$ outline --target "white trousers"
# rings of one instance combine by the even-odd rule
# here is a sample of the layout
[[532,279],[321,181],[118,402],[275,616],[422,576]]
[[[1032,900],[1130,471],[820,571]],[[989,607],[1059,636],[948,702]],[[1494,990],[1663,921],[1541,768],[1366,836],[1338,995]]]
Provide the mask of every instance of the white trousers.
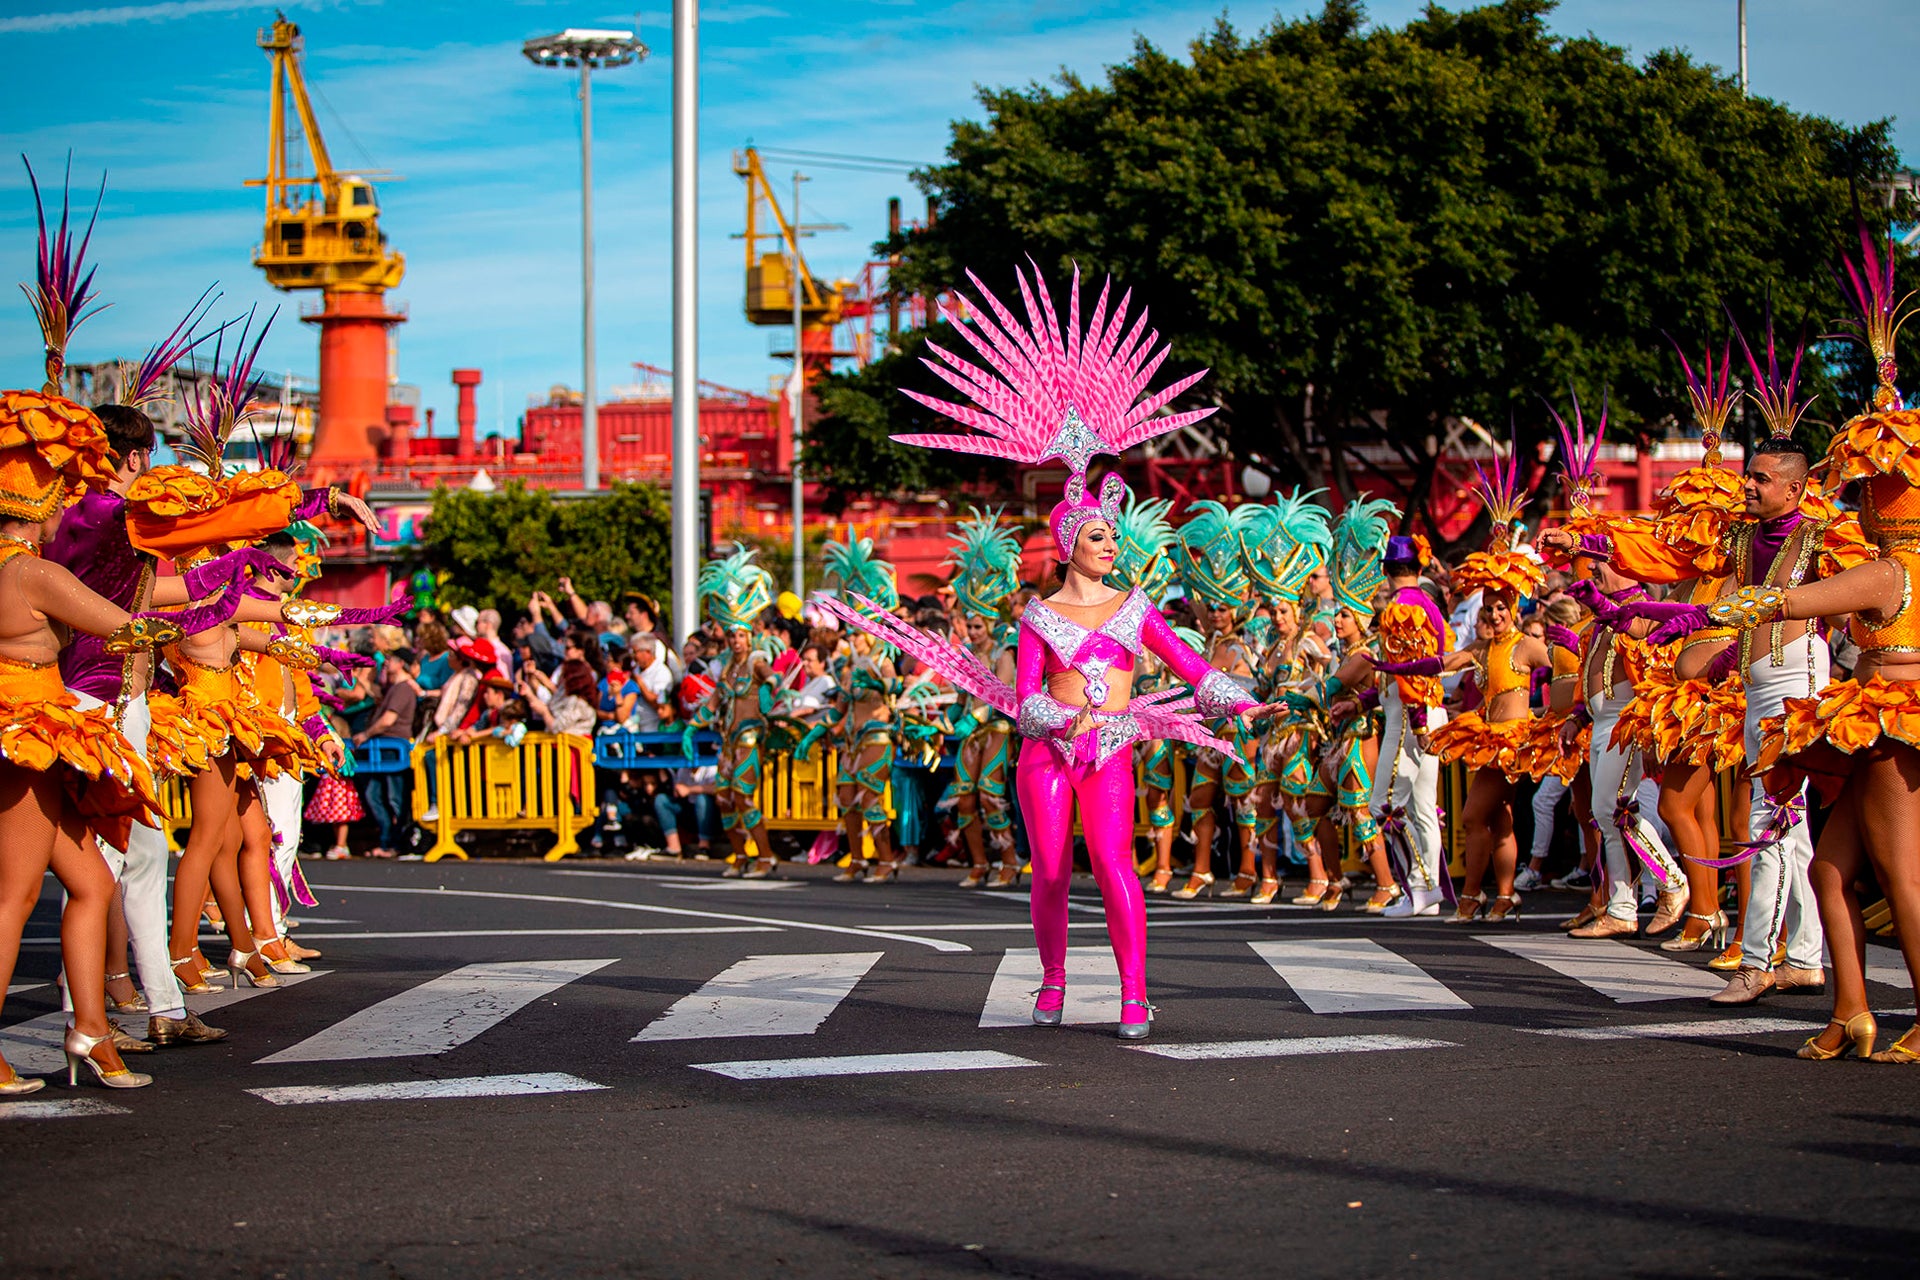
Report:
[[[127,850],[123,853],[104,840],[95,841],[119,887],[129,935],[129,954],[142,991],[154,1016],[185,1017],[184,997],[170,965],[168,870],[169,857],[166,836],[160,829],[136,823],[131,827]],[[152,721],[145,694],[128,701],[121,718],[122,730],[144,760]],[[102,706],[101,700],[76,691],[75,696],[83,709]]]
[[[1810,882],[1809,870],[1814,851],[1809,827],[1804,819],[1796,823],[1785,837],[1757,851],[1751,861],[1751,884],[1743,935],[1744,965],[1770,970],[1776,949],[1784,937],[1787,963],[1798,968],[1821,968],[1824,936]],[[1747,673],[1746,754],[1749,761],[1757,758],[1759,747],[1758,725],[1763,718],[1782,714],[1787,697],[1810,698],[1829,681],[1830,658],[1827,642],[1810,634],[1783,646],[1783,665],[1775,667],[1766,645],[1766,628],[1754,632],[1754,659]],[[1751,829],[1756,840],[1773,818],[1777,807],[1758,777],[1751,782]]]
[[[1593,717],[1589,761],[1594,817],[1600,825],[1609,893],[1606,914],[1629,922],[1637,917],[1638,906],[1633,883],[1638,864],[1616,819],[1621,804],[1636,801],[1642,777],[1642,765],[1638,749],[1618,750],[1611,745],[1613,732],[1627,697],[1607,697],[1589,704]],[[1633,822],[1636,837],[1667,879],[1666,889],[1671,892],[1686,885],[1683,872],[1644,813],[1636,812]]]
[[1556,824],[1555,819],[1558,804],[1568,791],[1568,784],[1553,774],[1547,774],[1536,787],[1530,805],[1534,821],[1530,857],[1532,861],[1544,860],[1550,851]]
[[[303,787],[300,779],[284,774],[257,784],[272,833],[272,858],[279,880],[291,893],[293,882],[293,866],[297,861],[301,833]],[[285,935],[283,903],[277,893],[274,897],[274,922],[277,936]]]
[[[1411,887],[1417,890],[1434,890],[1442,873],[1442,840],[1438,800],[1440,761],[1436,754],[1423,750],[1410,723],[1395,681],[1388,678],[1381,697],[1385,725],[1368,805],[1377,819],[1384,822],[1391,809],[1401,811],[1413,854],[1413,866],[1409,868]],[[1446,723],[1445,711],[1434,707],[1428,711],[1427,726],[1429,733]]]

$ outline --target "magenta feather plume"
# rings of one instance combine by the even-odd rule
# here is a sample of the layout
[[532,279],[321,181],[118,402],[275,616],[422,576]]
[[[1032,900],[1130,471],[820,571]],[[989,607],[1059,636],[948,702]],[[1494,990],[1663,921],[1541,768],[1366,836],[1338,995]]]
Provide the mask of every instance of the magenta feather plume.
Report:
[[1508,456],[1504,459],[1496,452],[1493,459],[1493,472],[1490,477],[1476,459],[1474,465],[1479,482],[1475,490],[1487,507],[1495,524],[1509,524],[1517,518],[1523,505],[1523,497],[1520,491],[1518,444],[1510,437]]
[[1590,438],[1587,432],[1577,391],[1569,387],[1575,421],[1571,428],[1549,401],[1548,408],[1555,421],[1559,438],[1563,472],[1567,481],[1571,484],[1587,481],[1594,477],[1598,451],[1606,431],[1608,403],[1604,390],[1602,411],[1598,425]]
[[159,398],[158,384],[171,370],[196,347],[213,337],[213,333],[194,336],[198,326],[220,295],[214,293],[215,286],[209,286],[167,337],[148,350],[138,369],[133,384],[124,402],[131,407],[141,407]]
[[1697,423],[1705,431],[1721,432],[1736,398],[1730,388],[1732,337],[1724,344],[1717,363],[1710,343],[1704,352],[1701,372],[1696,372],[1679,343],[1668,336],[1681,362]]
[[36,208],[38,235],[35,287],[21,286],[31,303],[48,351],[62,360],[73,331],[105,305],[95,303],[94,270],[84,261],[104,193],[104,172],[94,208],[85,229],[76,239],[71,223],[69,199],[71,171],[70,153],[63,182],[61,211],[57,229],[50,234],[43,200],[33,168],[23,153],[22,160],[28,174]]
[[1885,380],[1891,377],[1898,333],[1915,311],[1911,304],[1915,291],[1896,297],[1895,284],[1895,250],[1891,241],[1886,245],[1884,255],[1875,247],[1873,234],[1863,221],[1858,228],[1861,250],[1859,263],[1848,257],[1841,258],[1846,277],[1843,281],[1838,271],[1834,272],[1836,282],[1855,307],[1858,317],[1844,326],[1868,346]]
[[970,270],[967,276],[986,306],[956,293],[971,323],[943,304],[942,315],[970,347],[979,363],[930,341],[927,368],[959,392],[964,401],[949,401],[907,390],[904,395],[974,430],[975,434],[915,433],[892,437],[900,442],[1033,463],[1060,456],[1079,474],[1093,454],[1121,455],[1129,447],[1210,416],[1214,406],[1158,416],[1163,408],[1206,374],[1203,369],[1150,392],[1149,383],[1172,350],[1148,327],[1145,309],[1128,326],[1129,291],[1110,307],[1111,278],[1104,284],[1083,327],[1079,269],[1074,270],[1065,328],[1037,265],[1016,272],[1024,318],[1018,317]]
[[[245,316],[220,327],[214,335],[216,346],[207,376],[182,399],[187,438],[178,451],[201,464],[214,479],[223,477],[226,445],[234,429],[248,416],[248,407],[258,391],[259,381],[252,372],[259,350],[277,315],[277,307],[247,345],[257,309],[251,308]],[[227,332],[235,323],[240,326],[230,358],[226,357]]]
[[1772,437],[1782,438],[1791,436],[1800,419],[1811,405],[1814,397],[1801,401],[1797,397],[1799,372],[1806,348],[1804,335],[1796,347],[1789,367],[1782,374],[1769,294],[1762,314],[1766,330],[1766,365],[1764,369],[1736,322],[1733,331],[1742,348],[1754,380],[1754,387],[1747,393],[1760,411]]

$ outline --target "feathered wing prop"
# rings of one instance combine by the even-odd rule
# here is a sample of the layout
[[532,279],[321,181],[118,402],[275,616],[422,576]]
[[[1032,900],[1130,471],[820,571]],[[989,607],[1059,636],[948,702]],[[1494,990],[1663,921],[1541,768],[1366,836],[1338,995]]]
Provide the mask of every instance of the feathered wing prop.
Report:
[[1018,705],[1014,690],[998,678],[973,652],[947,638],[935,636],[908,624],[865,595],[850,591],[851,605],[824,593],[814,594],[813,602],[832,616],[900,649],[947,679],[952,685],[978,698],[1009,717],[1017,717]]

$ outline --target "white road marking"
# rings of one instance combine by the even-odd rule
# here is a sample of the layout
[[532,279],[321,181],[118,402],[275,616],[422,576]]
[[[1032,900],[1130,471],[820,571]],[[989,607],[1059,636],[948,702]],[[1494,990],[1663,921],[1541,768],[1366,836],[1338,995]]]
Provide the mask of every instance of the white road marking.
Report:
[[1869,944],[1866,948],[1866,975],[1869,980],[1909,991],[1913,990],[1913,983],[1900,952],[1893,948]]
[[1388,1034],[1353,1035],[1181,1044],[1132,1044],[1125,1047],[1149,1054],[1179,1060],[1233,1059],[1459,1047],[1455,1042]]
[[798,880],[766,879],[754,880],[675,876],[646,875],[628,872],[601,871],[581,869],[568,869],[550,873],[554,875],[619,879],[646,884],[652,887],[696,891],[723,892],[758,892],[791,890],[803,887],[803,882]]
[[740,1080],[785,1079],[809,1077],[995,1069],[1044,1066],[1039,1062],[996,1051],[952,1051],[844,1056],[691,1064],[694,1068]]
[[39,982],[14,983],[8,986],[6,994],[10,996],[24,992],[38,989],[49,984]]
[[316,892],[361,892],[506,900],[517,903],[535,902],[594,907],[823,932],[912,943],[943,952],[969,952],[971,948],[959,942],[885,930],[673,907],[651,904],[567,896],[470,890],[421,889],[392,886],[329,885],[315,887]]
[[340,925],[358,923],[353,919],[312,916],[301,913],[291,917],[301,927],[309,925]]
[[127,1108],[96,1099],[84,1098],[65,1099],[30,1096],[16,1101],[0,1101],[0,1120],[35,1120],[92,1117],[132,1114]]
[[1417,966],[1367,937],[1341,937],[1310,940],[1253,940],[1246,944],[1272,968],[1315,1014],[1417,1010],[1422,1011],[1468,1009],[1471,1005]]
[[611,959],[543,960],[472,964],[426,982],[355,1013],[307,1039],[256,1061],[270,1063],[352,1060],[443,1054],[480,1035],[534,1000],[615,962]]
[[[29,1075],[47,1075],[65,1069],[63,1042],[66,1026],[71,1016],[68,1012],[56,1010],[0,1029],[0,1050],[18,1073]],[[275,989],[244,987],[238,993],[224,989],[214,993],[186,996],[188,1007],[201,1014],[258,996],[270,994]],[[144,1035],[146,1026],[145,1015],[111,1015],[135,1035]],[[322,975],[329,971],[317,970],[309,974],[281,976],[281,982],[290,985]]]
[[305,940],[337,939],[356,940],[383,940],[468,937],[554,937],[645,936],[709,934],[777,933],[782,931],[774,926],[743,925],[650,928],[446,930],[376,932],[313,932],[302,935]]
[[[198,1015],[217,1010],[260,996],[272,995],[277,991],[325,976],[332,971],[321,969],[315,969],[305,974],[276,975],[282,985],[278,988],[258,988],[244,983],[236,990],[227,985],[230,980],[223,971],[218,980],[224,984],[219,991],[203,994],[188,994],[185,998],[188,1007]],[[143,1029],[142,1025],[131,1029],[138,1030]]]
[[[1120,984],[1113,953],[1109,947],[1069,947],[1066,956],[1067,979],[1062,1021],[1068,1025],[1119,1021]],[[995,974],[978,1025],[983,1028],[1031,1026],[1035,992],[1043,980],[1038,951],[1032,948],[1008,948]]]
[[246,1091],[276,1105],[295,1105],[319,1103],[493,1097],[605,1090],[609,1087],[562,1072],[405,1081],[341,1086],[291,1086],[251,1088]]
[[1559,936],[1480,934],[1476,939],[1573,979],[1621,1004],[1694,998],[1722,991],[1726,982],[1712,972],[1613,940],[1585,940]]
[[1533,1034],[1580,1041],[1601,1041],[1656,1038],[1734,1037],[1790,1032],[1816,1031],[1822,1026],[1819,1022],[1771,1017],[1747,1017],[1605,1027],[1575,1028],[1518,1028]]
[[812,1035],[883,955],[883,952],[753,956],[736,963],[675,1004],[632,1038],[633,1042],[755,1036]]

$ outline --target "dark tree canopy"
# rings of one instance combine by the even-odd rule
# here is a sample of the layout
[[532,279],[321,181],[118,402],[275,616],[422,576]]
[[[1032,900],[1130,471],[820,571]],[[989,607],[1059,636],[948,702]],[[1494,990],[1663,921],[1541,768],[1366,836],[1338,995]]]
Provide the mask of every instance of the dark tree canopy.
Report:
[[[1725,305],[1757,341],[1767,288],[1785,340],[1804,316],[1817,336],[1842,309],[1827,272],[1861,214],[1886,224],[1880,184],[1898,166],[1885,121],[1856,130],[1742,93],[1726,75],[1670,50],[1635,64],[1615,45],[1548,33],[1549,0],[1512,0],[1459,12],[1434,7],[1402,29],[1369,27],[1356,0],[1330,0],[1319,14],[1243,36],[1221,19],[1180,61],[1144,41],[1098,85],[1064,73],[1057,85],[981,91],[985,120],[955,122],[948,162],[922,176],[940,206],[937,223],[902,240],[898,284],[925,293],[961,284],[969,267],[998,292],[1028,253],[1058,281],[1077,263],[1094,280],[1107,271],[1133,289],[1175,348],[1168,372],[1205,364],[1236,454],[1262,461],[1280,478],[1350,489],[1350,447],[1385,440],[1413,466],[1418,497],[1432,471],[1425,443],[1449,417],[1470,416],[1500,432],[1514,416],[1526,438],[1547,430],[1541,394],[1563,402],[1569,382],[1596,405],[1605,387],[1621,437],[1688,419],[1684,384],[1663,332],[1696,349],[1727,330]],[[899,489],[942,482],[944,463],[868,445],[919,412],[890,392],[918,367],[902,354],[827,386],[820,462],[843,488]],[[1828,399],[1813,415],[1833,421],[1852,409]]]

